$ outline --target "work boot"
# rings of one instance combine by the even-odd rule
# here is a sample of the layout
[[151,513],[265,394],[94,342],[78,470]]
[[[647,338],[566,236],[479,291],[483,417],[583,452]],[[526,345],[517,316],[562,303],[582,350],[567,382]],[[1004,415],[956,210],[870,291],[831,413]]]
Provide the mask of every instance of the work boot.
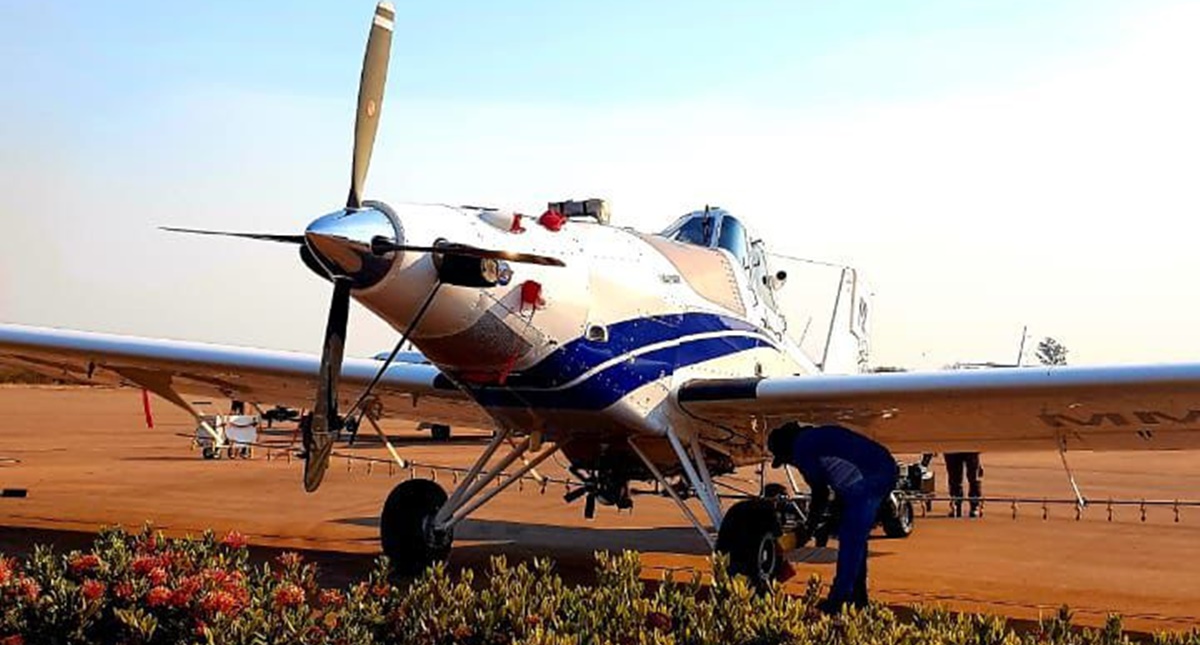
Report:
[[982,510],[980,506],[976,504],[972,504],[970,508],[969,513],[969,518],[977,518],[982,517]]
[[948,517],[955,518],[962,518],[962,503],[957,501],[955,502],[951,502]]

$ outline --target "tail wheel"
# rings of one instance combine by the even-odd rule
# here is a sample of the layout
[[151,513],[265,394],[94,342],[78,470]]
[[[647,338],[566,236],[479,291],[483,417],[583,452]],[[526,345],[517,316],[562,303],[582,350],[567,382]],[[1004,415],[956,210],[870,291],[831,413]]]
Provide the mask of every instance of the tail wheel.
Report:
[[384,504],[380,520],[380,537],[382,550],[389,558],[393,571],[402,575],[417,575],[435,561],[445,560],[449,553],[453,538],[453,531],[435,531],[433,527],[434,518],[447,499],[447,493],[437,484],[427,479],[413,479],[399,484],[391,491]]
[[763,588],[781,570],[782,558],[777,542],[782,533],[776,513],[772,505],[764,500],[750,499],[735,504],[725,515],[718,535],[717,550],[728,556],[730,573],[744,575],[758,588]]
[[882,521],[882,527],[886,536],[890,538],[906,538],[913,532],[915,525],[915,510],[912,500],[906,499],[899,502],[898,508],[891,500],[884,500],[884,517]]

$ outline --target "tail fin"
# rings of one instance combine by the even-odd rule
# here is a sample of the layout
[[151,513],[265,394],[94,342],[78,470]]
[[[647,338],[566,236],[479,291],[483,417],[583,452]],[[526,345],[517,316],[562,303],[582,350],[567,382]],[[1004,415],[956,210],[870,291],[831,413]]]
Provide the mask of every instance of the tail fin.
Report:
[[771,253],[768,257],[773,278],[775,309],[784,321],[786,333],[801,351],[823,371],[835,374],[848,374],[867,370],[870,351],[871,291],[859,277],[858,270],[844,265]]
[[849,267],[842,267],[840,287],[831,314],[822,358],[818,363],[824,373],[848,373],[865,372],[869,369],[871,296],[870,290],[859,277],[857,269]]

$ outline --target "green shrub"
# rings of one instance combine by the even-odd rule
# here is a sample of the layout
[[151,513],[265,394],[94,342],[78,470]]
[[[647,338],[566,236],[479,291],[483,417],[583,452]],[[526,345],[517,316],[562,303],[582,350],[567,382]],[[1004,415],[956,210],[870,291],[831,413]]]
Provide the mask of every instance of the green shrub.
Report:
[[[234,532],[219,540],[210,532],[198,539],[170,539],[148,528],[132,535],[118,528],[102,531],[90,551],[58,554],[40,546],[24,560],[0,557],[0,645],[78,643],[167,644],[367,643],[572,645],[609,644],[897,644],[1118,645],[1129,642],[1116,617],[1100,630],[1073,628],[1066,608],[1033,633],[1015,633],[1002,618],[952,613],[938,609],[918,609],[913,617],[903,620],[881,605],[831,618],[815,611],[821,584],[812,578],[805,594],[756,593],[743,577],[729,577],[722,560],[714,561],[712,580],[705,583],[698,573],[684,583],[668,578],[647,586],[636,553],[596,554],[597,579],[594,585],[567,586],[545,559],[512,567],[502,558],[494,558],[479,579],[469,570],[455,576],[435,565],[419,578],[398,585],[389,579],[386,559],[381,558],[366,580],[341,590],[320,587],[314,566],[292,552],[260,566],[251,565],[244,538]],[[1162,645],[1200,645],[1200,632],[1157,636]]]

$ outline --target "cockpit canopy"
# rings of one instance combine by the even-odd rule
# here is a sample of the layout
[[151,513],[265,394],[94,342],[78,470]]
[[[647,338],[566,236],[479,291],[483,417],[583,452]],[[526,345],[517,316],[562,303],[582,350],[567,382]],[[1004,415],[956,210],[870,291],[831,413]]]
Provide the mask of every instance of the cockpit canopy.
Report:
[[722,248],[732,254],[739,264],[745,267],[750,267],[750,241],[746,230],[740,222],[726,211],[718,208],[709,208],[704,210],[690,213],[680,218],[664,231],[662,235],[677,242],[710,248]]

